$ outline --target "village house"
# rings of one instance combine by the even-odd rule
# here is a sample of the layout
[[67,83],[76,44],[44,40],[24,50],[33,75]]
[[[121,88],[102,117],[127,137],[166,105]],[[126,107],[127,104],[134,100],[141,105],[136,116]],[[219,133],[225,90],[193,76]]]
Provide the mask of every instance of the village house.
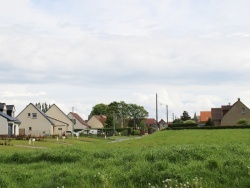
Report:
[[250,121],[250,110],[245,104],[241,102],[240,98],[238,98],[238,99],[233,105],[227,104],[229,105],[222,105],[221,108],[211,108],[211,115],[212,121],[213,121],[215,126],[232,126],[237,125],[237,122],[241,119],[246,119]]
[[4,103],[0,103],[0,135],[4,135],[13,136],[19,135],[19,126],[21,122],[16,118],[15,117],[15,106],[13,105],[7,105]]
[[93,129],[97,129],[104,128],[106,120],[107,120],[107,116],[103,115],[93,115],[87,122],[88,125]]
[[74,122],[74,129],[79,129],[84,130],[92,128],[87,124],[87,122],[82,119],[77,113],[71,112],[68,114],[68,116],[71,120],[72,121]]

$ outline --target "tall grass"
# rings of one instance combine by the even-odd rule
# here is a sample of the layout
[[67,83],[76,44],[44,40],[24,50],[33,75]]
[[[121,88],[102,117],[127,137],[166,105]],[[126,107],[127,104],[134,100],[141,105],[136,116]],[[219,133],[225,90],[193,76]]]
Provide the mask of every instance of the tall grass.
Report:
[[26,151],[14,151],[10,153],[0,153],[0,187],[63,187],[110,187],[114,188],[133,187],[158,187],[173,186],[180,187],[186,185],[188,181],[191,187],[198,186],[207,187],[220,187],[224,188],[231,187],[250,187],[250,177],[249,173],[250,159],[250,141],[247,130],[232,130],[238,132],[218,131],[202,131],[198,130],[194,131],[189,130],[187,131],[169,131],[159,132],[149,136],[124,142],[114,143],[101,142],[93,143],[88,143],[79,141],[71,141],[72,145],[52,148],[44,150]]

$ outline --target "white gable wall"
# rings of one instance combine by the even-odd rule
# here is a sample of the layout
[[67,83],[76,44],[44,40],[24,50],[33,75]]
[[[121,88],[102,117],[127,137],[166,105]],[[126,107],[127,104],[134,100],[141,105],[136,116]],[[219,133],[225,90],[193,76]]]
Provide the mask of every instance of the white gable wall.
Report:
[[72,130],[72,121],[67,117],[68,116],[64,114],[56,105],[52,105],[46,113],[46,115],[60,121],[65,123],[68,124],[67,129],[68,130]]
[[[73,120],[74,118],[76,123],[74,125],[74,129],[87,129],[89,128],[85,125],[84,125],[73,116]],[[72,113],[69,113],[68,116],[71,120],[72,118]]]
[[[18,127],[21,129],[25,129],[25,134],[27,135],[38,136],[42,136],[45,132],[45,134],[49,134],[53,135],[54,134],[53,129],[53,124],[46,119],[43,114],[39,111],[31,104],[29,104],[17,117],[21,122],[20,126]],[[32,117],[32,113],[36,113],[36,116],[38,117],[34,118]],[[28,116],[28,113],[30,113],[30,116]],[[30,129],[31,126],[31,131]]]
[[91,129],[98,128],[103,128],[103,126],[101,122],[94,116],[92,116],[90,120],[87,122],[90,127],[91,125]]
[[7,135],[8,133],[8,124],[7,119],[1,116],[0,117],[0,135]]

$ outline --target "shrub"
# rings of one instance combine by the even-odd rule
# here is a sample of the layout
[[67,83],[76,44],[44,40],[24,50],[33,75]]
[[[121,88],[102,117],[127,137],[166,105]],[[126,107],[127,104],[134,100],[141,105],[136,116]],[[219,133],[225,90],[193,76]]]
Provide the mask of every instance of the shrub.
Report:
[[183,124],[198,124],[193,120],[187,120],[183,122],[185,123]]
[[128,136],[128,130],[123,130],[121,133],[122,136]]
[[248,119],[244,118],[242,118],[238,120],[237,124],[240,125],[244,125],[242,126],[248,125]]
[[140,130],[133,130],[132,133],[132,135],[140,135]]

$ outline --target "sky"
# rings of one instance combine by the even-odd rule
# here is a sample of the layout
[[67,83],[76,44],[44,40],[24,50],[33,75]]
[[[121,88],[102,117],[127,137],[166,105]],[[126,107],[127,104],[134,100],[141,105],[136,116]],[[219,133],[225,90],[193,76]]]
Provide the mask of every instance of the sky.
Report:
[[143,106],[149,113],[149,117],[156,118],[156,92],[158,96],[158,119],[166,119],[166,105],[168,106],[169,120],[182,115],[183,111],[187,111],[191,117],[203,111],[208,111],[215,107],[236,102],[239,97],[246,106],[250,107],[250,90],[249,86],[250,74],[250,0],[208,0],[204,1],[194,0],[93,0],[0,0],[0,102],[15,105],[17,115],[30,103],[39,103],[55,104],[67,114],[74,108],[74,112],[87,119],[94,105],[101,103],[108,104],[114,101],[122,101]]

